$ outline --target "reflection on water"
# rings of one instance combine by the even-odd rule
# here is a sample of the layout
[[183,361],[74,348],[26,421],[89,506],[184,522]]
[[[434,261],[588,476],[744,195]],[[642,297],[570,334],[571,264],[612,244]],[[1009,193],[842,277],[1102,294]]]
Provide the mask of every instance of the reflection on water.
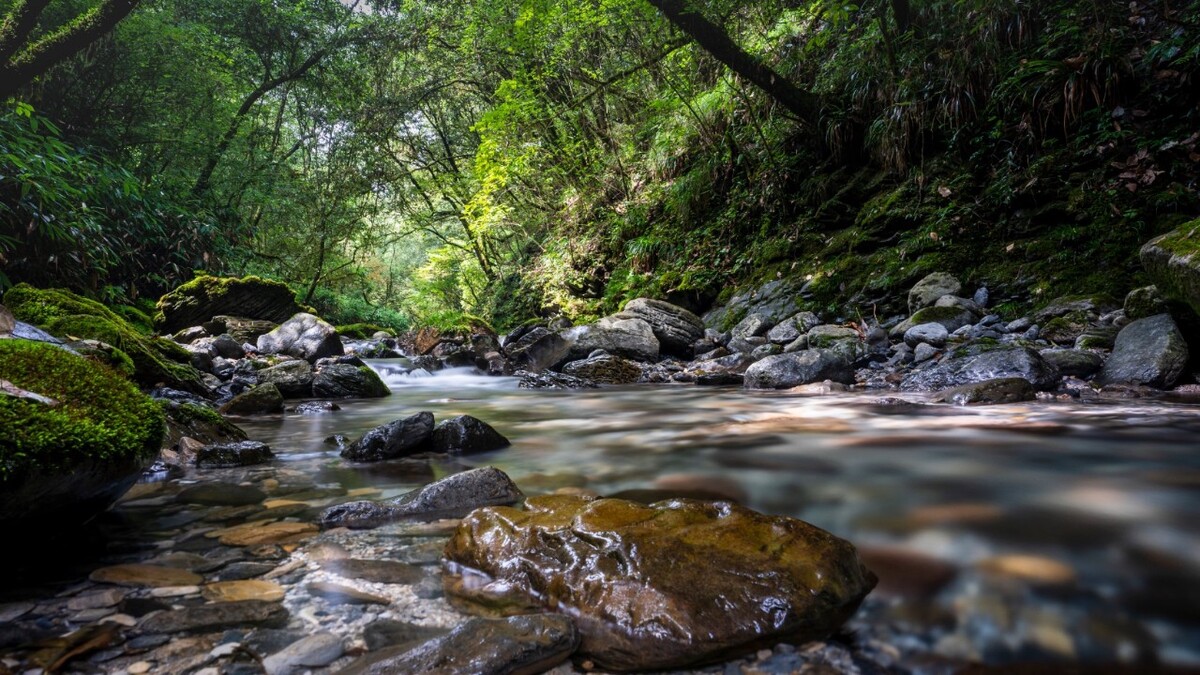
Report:
[[606,494],[643,489],[698,490],[739,498],[757,510],[801,518],[855,541],[884,581],[860,617],[898,642],[923,640],[919,647],[997,663],[1032,658],[1141,661],[1150,657],[1192,664],[1200,657],[1200,406],[1140,401],[1101,404],[1039,403],[971,408],[920,405],[868,394],[807,396],[685,386],[643,386],[576,391],[521,391],[513,378],[484,378],[462,369],[409,377],[376,362],[395,393],[388,399],[346,402],[338,413],[313,416],[288,415],[242,421],[251,437],[269,442],[284,464],[349,488],[376,487],[393,495],[453,468],[401,462],[361,466],[343,464],[325,438],[335,433],[353,437],[375,426],[423,409],[440,418],[469,413],[490,423],[513,441],[511,449],[462,459],[464,466],[491,464],[506,470],[530,495],[573,485]]

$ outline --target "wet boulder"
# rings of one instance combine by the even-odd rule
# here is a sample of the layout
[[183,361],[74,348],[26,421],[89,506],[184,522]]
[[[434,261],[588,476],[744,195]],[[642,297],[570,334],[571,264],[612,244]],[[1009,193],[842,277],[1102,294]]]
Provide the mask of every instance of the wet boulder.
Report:
[[854,374],[843,354],[831,349],[809,349],[803,351],[781,354],[765,358],[749,366],[744,372],[744,386],[749,389],[783,389],[805,384],[827,380],[849,384],[854,383]]
[[470,415],[460,415],[443,421],[434,428],[432,439],[433,452],[462,455],[487,452],[504,448],[512,444],[509,440],[486,423]]
[[962,285],[956,278],[949,274],[941,272],[935,272],[918,281],[911,289],[908,295],[908,307],[910,314],[927,307],[933,306],[940,298],[947,295],[958,296],[962,290]]
[[219,412],[223,414],[238,415],[269,414],[283,411],[284,401],[283,396],[276,385],[272,383],[259,385],[238,394],[221,406]]
[[517,370],[512,376],[519,378],[518,388],[525,389],[594,389],[600,387],[596,382],[561,373],[549,372],[536,373],[522,370]]
[[379,426],[371,430],[342,450],[341,456],[352,461],[365,462],[379,461],[407,456],[420,452],[430,451],[434,425],[434,415],[426,411]]
[[932,400],[939,402],[945,402],[957,405],[981,405],[1011,403],[1033,400],[1036,392],[1028,380],[1020,377],[1010,377],[982,381],[948,389],[938,393]]
[[635,363],[626,359],[606,353],[601,352],[592,354],[586,359],[569,362],[563,366],[562,372],[567,375],[584,379],[603,384],[617,385],[635,383],[642,377],[642,367]]
[[306,360],[298,359],[284,362],[261,370],[257,372],[260,383],[274,383],[285,398],[303,398],[312,396],[314,372],[310,363]]
[[1102,384],[1123,384],[1142,385],[1163,389],[1171,387],[1180,379],[1188,362],[1189,354],[1187,344],[1169,314],[1162,314],[1131,322],[1119,333],[1112,353],[1095,380]]
[[908,391],[935,391],[999,378],[1020,377],[1029,381],[1037,390],[1053,388],[1060,374],[1034,350],[1024,347],[999,347],[974,353],[967,349],[963,355],[952,355],[933,366],[912,372],[902,380],[901,388]]
[[197,450],[195,458],[195,464],[200,467],[209,468],[220,468],[250,466],[268,462],[275,457],[268,445],[257,441],[241,441],[206,445]]
[[480,507],[515,504],[525,496],[505,473],[493,467],[482,467],[452,475],[390,500],[349,502],[328,508],[320,516],[320,523],[326,527],[370,528],[401,520],[430,520],[461,517]]
[[791,343],[812,329],[820,324],[820,320],[814,313],[805,311],[788,318],[772,328],[765,334],[770,343],[784,345]]
[[940,323],[931,322],[915,325],[904,332],[903,337],[904,343],[914,348],[923,342],[933,347],[943,347],[949,338],[949,331]]
[[561,334],[570,344],[568,355],[569,360],[578,360],[587,358],[593,351],[602,350],[610,354],[642,362],[655,362],[659,360],[660,344],[649,323],[639,318],[626,319],[614,316],[602,318],[596,323],[567,329]]
[[535,327],[520,335],[517,339],[506,343],[504,351],[515,368],[534,372],[538,372],[551,368],[566,358],[570,348],[569,342],[557,333],[543,327]]
[[259,337],[257,341],[258,351],[267,354],[285,354],[312,362],[325,357],[340,355],[344,353],[344,348],[333,326],[312,314],[300,313],[292,317],[270,332]]
[[1045,349],[1038,353],[1063,376],[1069,376],[1086,379],[1096,374],[1103,367],[1104,359],[1100,355],[1094,352],[1075,349]]
[[853,614],[876,581],[849,542],[796,519],[763,515],[728,502],[708,502],[680,499],[645,505],[618,499],[592,500],[576,496],[552,495],[528,499],[525,510],[501,507],[483,508],[468,514],[446,546],[444,564],[446,591],[457,604],[515,613],[536,609],[574,616],[582,640],[576,656],[592,662],[597,669],[619,671],[681,668],[727,658],[778,640],[801,642],[828,638]]
[[314,374],[312,385],[312,395],[321,398],[376,398],[391,395],[391,390],[370,366],[345,363],[328,363],[319,365]]
[[684,358],[692,358],[692,344],[704,337],[704,325],[700,318],[688,310],[664,301],[645,298],[638,298],[628,302],[621,313],[632,318],[639,318],[649,324],[654,335],[658,340],[663,353]]

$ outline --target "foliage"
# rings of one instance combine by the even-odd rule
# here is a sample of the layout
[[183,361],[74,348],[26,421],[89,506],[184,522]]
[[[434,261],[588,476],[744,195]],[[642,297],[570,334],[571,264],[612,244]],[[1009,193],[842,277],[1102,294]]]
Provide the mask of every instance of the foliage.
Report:
[[147,460],[157,454],[163,433],[164,415],[160,408],[131,384],[105,367],[50,345],[19,340],[1,340],[0,345],[0,379],[8,380],[18,387],[51,398],[60,404],[53,406],[7,396],[0,396],[0,427],[22,431],[5,435],[0,441],[0,482],[17,479],[27,471],[62,471],[86,462],[142,458]]

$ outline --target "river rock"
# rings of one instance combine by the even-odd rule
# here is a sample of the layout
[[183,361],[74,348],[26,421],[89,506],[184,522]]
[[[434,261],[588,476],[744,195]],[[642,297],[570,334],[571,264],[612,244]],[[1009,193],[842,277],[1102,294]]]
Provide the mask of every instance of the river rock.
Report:
[[342,450],[341,456],[352,461],[369,462],[396,458],[430,450],[434,426],[434,415],[430,412],[424,411],[402,419],[374,428]]
[[623,358],[606,353],[592,354],[587,359],[572,361],[564,365],[562,371],[565,374],[603,384],[611,384],[615,385],[635,383],[642,377],[642,369],[638,364]]
[[853,372],[843,356],[831,349],[809,349],[804,351],[782,354],[768,357],[749,366],[744,373],[744,386],[749,389],[784,389],[803,384],[828,380],[849,384],[854,382]]
[[256,386],[235,396],[220,407],[219,411],[224,414],[235,415],[243,415],[266,414],[282,412],[284,405],[284,399],[276,384],[268,383]]
[[809,524],[791,518],[766,516],[727,502],[671,500],[647,506],[624,500],[551,495],[529,499],[524,510],[500,507],[478,509],[465,518],[445,548],[446,591],[459,603],[501,609],[537,608],[574,616],[582,638],[577,656],[601,670],[644,670],[678,668],[744,653],[777,639],[802,642],[827,638],[849,618],[875,584],[875,576],[861,564],[853,545]]
[[685,372],[692,377],[695,384],[704,386],[739,385],[743,384],[745,371],[757,361],[751,356],[743,353],[736,353],[713,359],[695,362],[689,365]]
[[958,296],[962,290],[962,284],[951,275],[943,272],[935,272],[923,278],[913,286],[908,295],[908,307],[910,315],[921,309],[934,305],[939,298],[947,295]]
[[207,445],[197,449],[194,462],[196,466],[208,468],[216,468],[249,466],[266,463],[275,457],[267,444],[256,441],[242,441]]
[[1200,314],[1200,218],[1185,224],[1173,231],[1157,237],[1143,246],[1140,252],[1142,265],[1165,297],[1187,303],[1195,313]]
[[140,631],[151,634],[193,632],[214,632],[232,628],[254,626],[281,627],[286,624],[289,613],[280,603],[260,600],[246,600],[235,602],[221,602],[159,612],[149,616],[140,624]]
[[278,322],[228,315],[217,315],[203,325],[210,334],[228,334],[239,346],[246,345],[253,347],[260,336],[270,332],[278,326]]
[[511,445],[510,441],[485,422],[468,415],[461,415],[443,421],[434,428],[432,439],[433,452],[461,455],[473,454],[497,450]]
[[571,346],[568,340],[557,333],[540,326],[521,334],[514,342],[506,342],[504,351],[515,368],[534,372],[538,372],[551,368],[566,359]]
[[257,487],[237,485],[225,483],[201,483],[182,489],[175,499],[180,503],[197,504],[212,506],[241,506],[259,504],[267,497],[266,493]]
[[1096,374],[1103,367],[1104,359],[1100,355],[1093,352],[1074,349],[1045,349],[1038,353],[1063,376],[1069,376],[1084,379],[1089,378]]
[[579,644],[579,635],[570,618],[561,615],[533,614],[502,619],[472,618],[446,634],[409,649],[402,647],[367,656],[342,671],[340,675],[390,675],[394,673],[436,673],[448,675],[456,673],[475,673],[498,675],[546,672],[569,657]]
[[1172,387],[1184,372],[1189,356],[1187,344],[1169,314],[1161,314],[1131,322],[1119,333],[1112,353],[1095,380],[1102,384],[1123,384],[1144,385],[1162,389]]
[[1131,321],[1167,312],[1168,308],[1164,299],[1156,286],[1152,285],[1131,290],[1126,296],[1123,307],[1126,318]]
[[601,319],[593,324],[574,327],[563,331],[562,335],[570,344],[568,360],[577,360],[586,359],[593,351],[602,350],[613,355],[643,362],[656,362],[659,358],[660,344],[649,323],[639,318],[620,318],[615,315]]
[[323,568],[349,579],[358,579],[375,583],[412,585],[426,577],[425,573],[417,566],[393,560],[351,559],[336,559],[323,564]]
[[166,294],[159,300],[155,320],[157,326],[168,333],[192,326],[200,325],[219,315],[236,314],[243,317],[279,322],[305,309],[296,302],[294,293],[284,284],[255,277],[235,278],[224,278],[202,275]]
[[322,597],[331,602],[339,604],[360,605],[374,604],[387,605],[391,603],[389,598],[367,592],[351,586],[325,581],[315,581],[307,584],[306,589],[310,594]]
[[222,530],[211,532],[208,536],[215,536],[221,544],[228,546],[253,547],[269,544],[280,544],[295,543],[313,537],[319,529],[311,523],[280,521],[271,523],[251,522]]
[[805,311],[794,315],[784,320],[769,330],[766,334],[768,341],[774,344],[787,345],[820,324],[820,320],[814,312]]
[[757,314],[766,325],[758,335],[762,334],[799,310],[798,306],[803,294],[802,281],[793,279],[778,279],[770,281],[755,289],[734,295],[725,306],[715,308],[702,317],[706,327],[725,330],[737,322],[737,318]]
[[909,391],[935,391],[998,378],[1021,377],[1029,381],[1037,390],[1053,388],[1060,374],[1034,350],[1023,347],[1002,347],[979,353],[948,357],[936,365],[912,372],[902,380],[901,389]]
[[514,373],[514,377],[519,377],[518,388],[525,389],[594,389],[600,387],[597,383],[577,377],[548,371],[539,373],[519,370]]
[[376,372],[366,365],[355,365],[344,363],[327,363],[318,365],[315,372],[312,387],[313,396],[324,398],[376,398],[391,395],[390,389],[382,380]]
[[125,586],[144,587],[160,587],[191,586],[203,581],[202,577],[187,570],[147,564],[123,564],[96,569],[88,576],[91,581]]
[[1008,377],[976,382],[941,391],[932,399],[935,401],[952,403],[956,405],[963,405],[1012,403],[1033,400],[1036,392],[1029,381],[1020,377]]
[[937,323],[941,325],[951,334],[961,328],[972,324],[975,318],[971,311],[958,307],[947,307],[931,306],[917,311],[909,318],[893,327],[889,332],[890,336],[900,338],[910,329],[915,326],[928,323]]
[[688,310],[664,301],[645,298],[638,298],[628,302],[621,313],[634,318],[640,318],[650,325],[653,333],[658,340],[663,353],[687,359],[693,357],[692,344],[704,337],[704,325],[700,318]]
[[523,498],[523,494],[505,473],[493,467],[483,467],[452,475],[391,500],[377,502],[369,501],[351,502],[330,507],[321,514],[320,521],[323,526],[332,527],[371,528],[390,522],[404,519],[425,520],[460,517],[481,506],[513,504]]
[[260,580],[233,580],[205,584],[201,589],[201,595],[207,600],[213,602],[232,602],[250,600],[259,600],[274,602],[282,600],[285,595],[285,589],[277,583]]
[[859,332],[846,326],[830,324],[814,326],[806,334],[808,348],[812,349],[829,348],[840,342],[850,340],[857,342],[860,338]]
[[933,322],[916,325],[906,331],[903,336],[904,342],[913,348],[922,343],[939,348],[945,345],[949,337],[949,332],[942,324]]
[[344,354],[343,346],[334,327],[316,316],[306,313],[298,313],[267,334],[260,336],[257,341],[258,351],[267,354],[284,354],[314,362],[320,358]]
[[290,675],[307,670],[326,666],[334,662],[345,653],[344,638],[328,632],[319,632],[300,639],[282,650],[270,655],[261,662],[267,675]]
[[258,371],[259,383],[274,383],[285,398],[303,398],[312,396],[312,389],[314,372],[311,364],[307,360],[298,359],[284,362]]

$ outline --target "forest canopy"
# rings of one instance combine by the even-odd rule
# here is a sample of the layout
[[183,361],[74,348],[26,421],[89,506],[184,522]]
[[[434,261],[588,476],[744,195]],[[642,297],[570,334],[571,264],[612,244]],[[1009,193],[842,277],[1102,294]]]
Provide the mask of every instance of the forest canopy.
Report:
[[65,286],[114,303],[151,300],[199,272],[260,275],[284,281],[336,323],[456,326],[479,316],[502,328],[535,316],[596,317],[641,294],[700,306],[733,286],[785,274],[809,278],[816,302],[871,301],[934,268],[1047,294],[1082,287],[1102,291],[1120,274],[1133,274],[1135,246],[1197,210],[1198,5],[1146,2],[876,0],[863,3],[725,0],[504,0],[449,2],[339,0],[0,0],[0,235],[0,285]]

